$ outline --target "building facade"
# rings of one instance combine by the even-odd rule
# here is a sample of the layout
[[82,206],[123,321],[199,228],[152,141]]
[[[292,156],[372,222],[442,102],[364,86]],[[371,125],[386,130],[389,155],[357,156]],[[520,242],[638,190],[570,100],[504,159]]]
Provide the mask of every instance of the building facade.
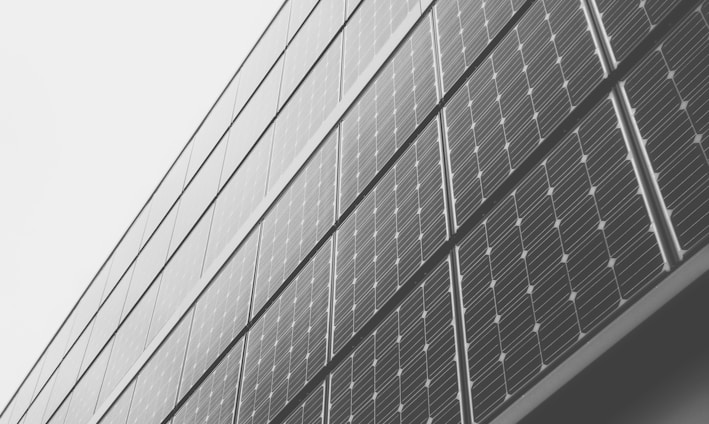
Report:
[[[259,40],[0,415],[0,424],[475,423],[529,421],[548,422],[562,387],[573,387],[584,371],[662,308],[707,277],[709,252],[709,0],[286,0]],[[628,358],[604,370],[625,368]]]

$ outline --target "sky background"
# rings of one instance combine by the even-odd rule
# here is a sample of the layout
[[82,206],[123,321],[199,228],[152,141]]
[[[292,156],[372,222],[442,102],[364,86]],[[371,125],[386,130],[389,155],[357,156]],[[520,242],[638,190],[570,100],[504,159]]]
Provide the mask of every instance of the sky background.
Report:
[[127,1],[122,2],[5,0],[0,1],[0,411],[2,410],[61,323],[155,187],[279,7],[283,0]]

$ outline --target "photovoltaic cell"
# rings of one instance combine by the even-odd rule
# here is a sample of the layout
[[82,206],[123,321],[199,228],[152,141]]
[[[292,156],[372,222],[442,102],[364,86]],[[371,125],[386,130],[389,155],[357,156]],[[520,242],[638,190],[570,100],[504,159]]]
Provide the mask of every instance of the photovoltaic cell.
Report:
[[172,420],[172,424],[232,424],[235,413],[235,405],[239,379],[243,342],[239,341],[221,361],[210,374],[190,396],[177,412]]
[[324,390],[324,384],[317,387],[299,407],[283,422],[286,424],[322,424],[324,419],[324,400],[325,388]]
[[245,326],[248,320],[249,306],[254,275],[259,232],[257,227],[252,233],[230,258],[198,299],[195,306],[195,312],[180,388],[180,394],[184,394],[236,337]]
[[301,170],[265,217],[262,226],[261,244],[259,250],[256,280],[254,286],[252,317],[256,314],[331,227],[334,222],[336,181],[337,135],[333,132]]
[[334,317],[334,352],[338,351],[413,274],[447,238],[438,121],[434,119],[368,195],[362,201],[337,230],[337,258]]
[[412,134],[437,103],[436,83],[432,39],[432,29],[430,19],[424,19],[413,33],[402,45],[391,60],[353,106],[343,120],[341,126],[342,131],[340,207],[340,213],[346,210],[392,156]]
[[438,37],[444,92],[448,91],[478,57],[493,38],[497,36],[514,14],[524,4],[523,0],[506,1],[464,0],[439,0],[435,6]]
[[279,102],[281,106],[294,90],[303,77],[315,62],[317,58],[336,34],[343,22],[344,16],[344,0],[321,0],[298,33],[288,46],[285,55],[285,62]]
[[445,117],[456,224],[461,225],[475,210],[573,109],[604,76],[582,9],[577,2],[556,0],[537,1],[517,25],[452,98],[445,108]]
[[449,263],[445,261],[433,270],[429,275],[376,329],[373,334],[364,339],[359,345],[335,370],[331,376],[330,423],[462,423],[458,380]]
[[272,143],[272,132],[270,128],[260,140],[219,194],[216,203],[204,269],[208,269],[227,244],[235,235],[265,196],[269,157]]
[[582,122],[579,128],[562,140],[549,156],[464,239],[458,250],[463,297],[473,411],[476,422],[487,420],[502,403],[525,385],[634,294],[662,273],[664,264],[638,185],[612,102],[607,98]]
[[397,29],[401,25],[408,13],[416,9],[420,10],[419,0],[365,0],[351,18],[345,29],[343,81],[343,94],[346,93]]
[[624,84],[644,146],[651,163],[656,183],[661,193],[681,249],[685,250],[700,247],[709,235],[709,27],[709,1],[705,3],[682,21],[670,35],[629,74]]
[[99,397],[99,405],[103,402],[113,390],[142,353],[145,347],[150,320],[153,312],[158,289],[158,285],[153,285],[122,324],[116,334],[111,354]]
[[96,405],[101,385],[108,363],[111,346],[110,342],[106,349],[104,349],[81,378],[74,388],[71,400],[68,404],[65,424],[86,424],[92,416],[97,405]]
[[141,252],[136,260],[125,305],[123,309],[123,315],[126,315],[133,307],[153,281],[157,281],[156,277],[166,262],[170,242],[173,230],[178,207],[174,207],[165,218]]
[[152,341],[155,336],[175,312],[199,281],[202,272],[202,268],[210,227],[212,215],[210,208],[170,260],[164,269],[148,335],[148,344]]
[[121,394],[108,411],[99,421],[100,424],[126,424],[127,419],[132,398],[135,388],[135,380],[130,383],[125,391]]
[[621,62],[637,44],[678,4],[680,0],[594,0],[600,16],[606,35],[610,42],[614,59]]
[[284,407],[327,362],[327,352],[332,243],[327,242],[254,325],[248,334],[240,403],[238,410],[238,424],[269,423]]
[[276,111],[280,84],[283,67],[283,58],[281,58],[265,78],[257,91],[234,121],[228,135],[227,149],[224,162],[220,186],[222,186],[242,162],[254,145],[266,130]]
[[154,354],[139,373],[136,382],[136,386],[128,417],[127,424],[160,424],[175,405],[181,371],[186,349],[192,315],[192,310],[190,310]]
[[309,141],[322,126],[326,118],[338,103],[341,43],[338,38],[328,49],[315,66],[312,71],[281,111],[276,121],[273,149],[269,175],[269,188],[279,181],[280,177]]

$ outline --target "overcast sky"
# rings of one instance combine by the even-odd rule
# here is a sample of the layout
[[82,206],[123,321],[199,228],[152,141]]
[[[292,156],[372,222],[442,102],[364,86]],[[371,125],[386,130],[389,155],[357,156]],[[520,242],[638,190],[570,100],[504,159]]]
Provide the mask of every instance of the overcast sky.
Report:
[[113,2],[79,1],[1,0],[0,5],[0,412],[105,259],[126,229],[276,11],[282,0],[129,1]]

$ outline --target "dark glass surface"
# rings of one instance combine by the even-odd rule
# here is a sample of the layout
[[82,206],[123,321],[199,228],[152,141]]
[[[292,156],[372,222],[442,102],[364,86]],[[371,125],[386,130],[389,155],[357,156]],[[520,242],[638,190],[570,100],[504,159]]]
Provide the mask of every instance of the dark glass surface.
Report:
[[[190,181],[207,157],[223,136],[230,125],[234,115],[234,106],[236,98],[239,78],[239,75],[235,75],[229,83],[202,123],[197,132],[194,136],[191,143],[193,145],[188,166],[186,181]],[[221,161],[219,167],[221,169]]]
[[339,228],[337,235],[334,323],[333,334],[334,352],[338,351],[383,305],[413,274],[447,238],[440,143],[438,124],[435,119],[361,202]]
[[[603,72],[581,8],[571,2],[556,0],[544,0],[534,4],[520,22],[471,76],[445,107],[445,115],[456,224],[462,224],[478,207],[573,109],[602,78]],[[575,49],[562,57],[561,44],[575,43]],[[569,20],[574,25],[561,25],[560,20]]]
[[158,285],[153,285],[122,324],[116,334],[107,368],[98,401],[99,405],[108,397],[138,358],[145,348],[149,324],[153,311],[158,290]]
[[149,360],[136,379],[135,391],[128,416],[127,424],[160,424],[175,405],[179,381],[191,324],[192,310],[190,310]]
[[101,386],[108,363],[111,351],[112,343],[109,343],[97,358],[75,386],[71,400],[68,404],[68,408],[65,423],[68,424],[84,424],[88,422],[92,416],[95,410]]
[[285,53],[285,60],[283,78],[281,84],[279,105],[282,105],[295,89],[307,72],[314,64],[316,60],[338,31],[344,20],[344,0],[321,0],[298,33],[290,43]]
[[194,308],[195,314],[179,392],[183,394],[193,386],[195,382],[236,337],[245,326],[249,316],[249,307],[255,270],[256,256],[258,248],[259,232],[257,227],[230,258],[198,299]]
[[211,266],[216,258],[246,222],[258,204],[264,199],[272,139],[272,130],[268,130],[260,140],[219,194],[216,203],[205,264],[205,270]]
[[312,71],[281,111],[276,121],[272,156],[269,175],[269,188],[277,183],[287,168],[303,149],[308,142],[322,126],[325,120],[332,110],[338,104],[341,41],[336,40],[325,53]]
[[343,96],[351,88],[354,83],[389,39],[402,23],[409,12],[420,9],[419,0],[365,0],[352,16],[345,29],[343,80]]
[[321,146],[276,202],[263,220],[261,241],[258,258],[257,274],[254,289],[252,316],[256,314],[334,223],[336,182],[337,138],[335,133]]
[[238,388],[241,364],[243,342],[239,341],[219,363],[209,375],[189,397],[176,413],[171,424],[232,424],[235,413],[235,405]]
[[404,423],[462,423],[458,382],[449,265],[446,261],[436,267],[426,279],[368,336],[359,345],[335,370],[330,377],[331,396],[330,401],[330,424],[399,422]]
[[270,123],[276,110],[281,77],[283,66],[282,57],[264,80],[262,84],[234,122],[229,133],[227,149],[222,174],[221,187],[226,181],[239,166]]
[[332,242],[324,245],[312,260],[287,287],[274,303],[254,325],[248,333],[240,404],[238,408],[238,420],[239,424],[264,423],[270,422],[299,391],[327,362],[329,300],[332,258]]
[[578,129],[562,140],[550,155],[526,177],[460,245],[459,252],[474,417],[484,420],[498,407],[571,347],[626,300],[661,274],[664,264],[639,189],[612,103],[607,99],[586,118]]
[[340,215],[346,210],[393,155],[412,134],[437,103],[437,99],[432,39],[431,19],[424,19],[410,37],[406,40],[370,86],[366,89],[344,118],[341,125],[342,139],[341,158]]
[[660,189],[681,249],[687,250],[701,246],[709,235],[709,143],[709,64],[709,4],[704,1],[702,7],[683,20],[662,44],[642,61],[630,74],[624,84],[645,149],[650,159],[655,180]]

